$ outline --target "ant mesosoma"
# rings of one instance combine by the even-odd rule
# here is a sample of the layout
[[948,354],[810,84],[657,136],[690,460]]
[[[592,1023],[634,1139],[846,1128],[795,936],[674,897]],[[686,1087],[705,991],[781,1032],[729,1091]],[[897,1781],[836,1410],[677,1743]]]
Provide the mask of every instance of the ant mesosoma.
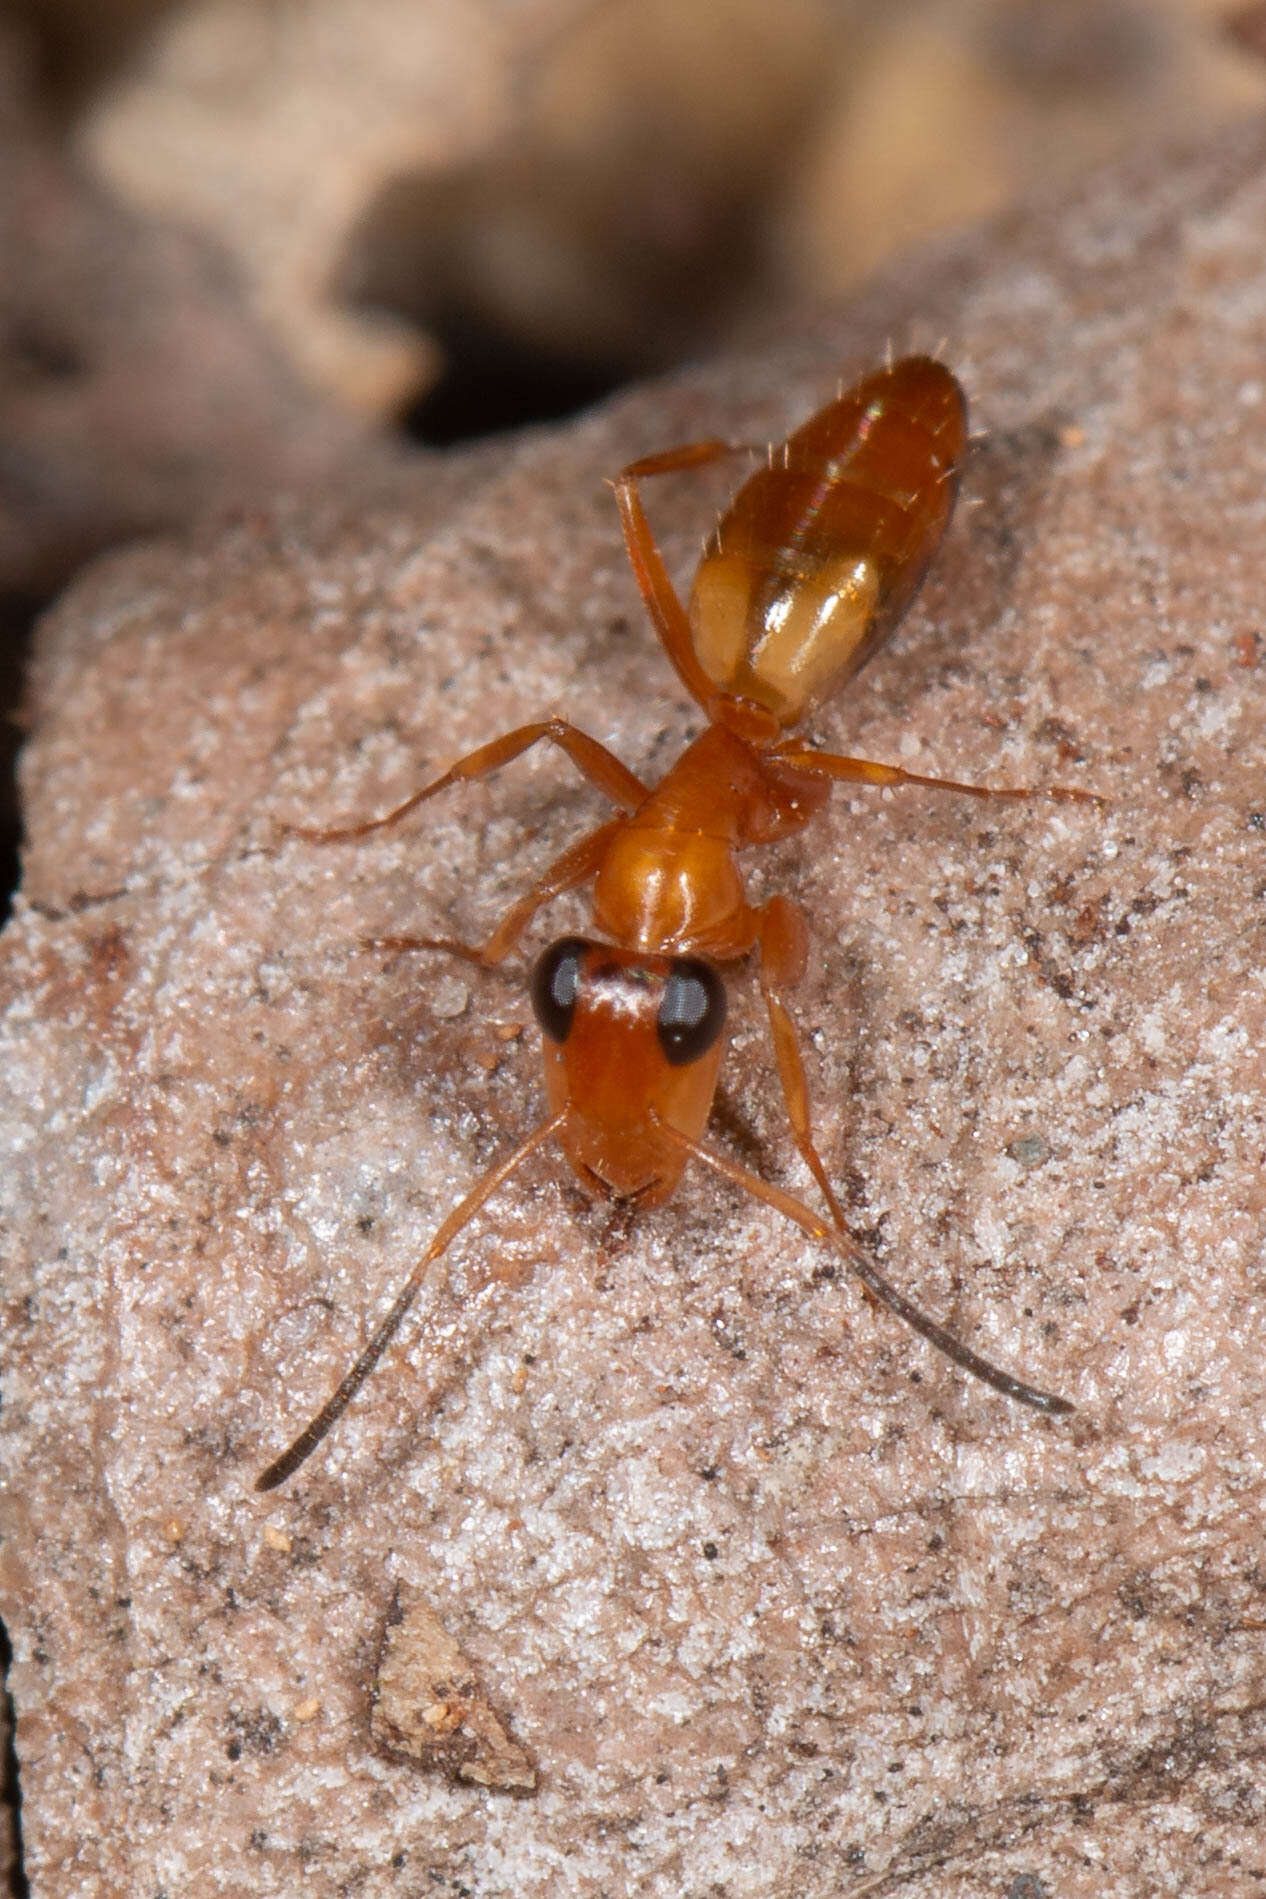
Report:
[[[955,376],[937,360],[915,355],[870,374],[808,419],[743,483],[704,549],[687,610],[682,608],[644,513],[638,485],[644,477],[706,466],[737,450],[726,441],[704,440],[631,462],[614,485],[632,571],[665,652],[708,724],[654,788],[645,784],[604,746],[558,716],[523,725],[474,750],[381,817],[299,834],[315,841],[360,838],[398,821],[448,786],[493,772],[544,739],[555,745],[618,812],[565,850],[507,912],[482,946],[426,937],[377,937],[369,946],[398,950],[445,948],[486,967],[502,962],[541,907],[561,893],[592,881],[595,940],[567,937],[545,950],[531,975],[532,1004],[542,1032],[548,1116],[488,1171],[443,1221],[365,1348],[324,1407],[257,1481],[267,1491],[291,1477],[343,1413],[393,1338],[429,1270],[492,1195],[532,1154],[556,1139],[586,1190],[648,1208],[668,1200],[691,1159],[773,1208],[840,1255],[869,1293],[951,1360],[1004,1395],[1046,1414],[1068,1414],[1072,1404],[995,1367],[918,1309],[884,1277],[850,1234],[813,1138],[805,1073],[786,999],[806,970],[808,938],[802,910],[781,894],[754,908],[746,896],[736,853],[798,832],[826,802],[833,782],[929,786],[979,797],[1101,801],[1072,788],[992,788],[925,776],[900,767],[818,751],[788,733],[867,662],[911,603],[950,520],[966,443],[966,402]],[[702,1142],[726,1042],[726,990],[717,968],[754,950],[789,1125],[830,1218]]]

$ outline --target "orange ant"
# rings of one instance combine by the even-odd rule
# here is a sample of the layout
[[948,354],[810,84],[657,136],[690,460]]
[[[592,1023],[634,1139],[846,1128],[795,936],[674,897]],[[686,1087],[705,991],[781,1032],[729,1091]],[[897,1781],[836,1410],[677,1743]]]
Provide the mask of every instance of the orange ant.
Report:
[[[614,485],[632,571],[665,652],[708,724],[656,786],[648,787],[602,744],[559,717],[524,724],[479,747],[379,818],[300,834],[316,841],[356,839],[397,822],[449,785],[485,776],[547,739],[618,809],[549,865],[480,946],[424,936],[373,938],[368,946],[394,950],[447,949],[487,968],[503,961],[540,908],[561,893],[592,881],[595,940],[567,936],[543,952],[530,979],[533,1007],[542,1032],[548,1115],[451,1210],[364,1349],[324,1407],[256,1482],[265,1491],[291,1477],[343,1413],[392,1340],[431,1266],[526,1159],[556,1138],[585,1189],[645,1208],[667,1201],[692,1158],[780,1213],[840,1255],[872,1296],[958,1365],[1006,1396],[1051,1416],[1069,1413],[1073,1405],[994,1366],[917,1308],[883,1276],[850,1234],[813,1138],[805,1072],[786,998],[805,974],[809,938],[801,909],[782,894],[755,908],[748,903],[736,853],[798,832],[826,802],[832,782],[929,786],[979,797],[1102,801],[1072,788],[993,788],[925,776],[899,767],[816,750],[788,733],[863,666],[892,631],[911,602],[949,522],[966,444],[966,402],[957,380],[939,361],[915,355],[869,375],[812,416],[744,482],[703,551],[688,609],[682,608],[644,513],[638,483],[647,476],[703,467],[739,450],[719,439],[690,444],[629,463]],[[703,1142],[726,1042],[726,990],[717,968],[754,950],[791,1133],[826,1202],[830,1219]]]

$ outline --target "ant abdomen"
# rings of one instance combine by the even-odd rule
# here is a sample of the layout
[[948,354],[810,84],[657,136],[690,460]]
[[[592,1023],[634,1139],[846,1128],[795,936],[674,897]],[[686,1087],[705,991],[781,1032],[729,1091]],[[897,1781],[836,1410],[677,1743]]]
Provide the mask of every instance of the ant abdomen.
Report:
[[949,521],[966,440],[966,414],[961,389],[950,371],[932,358],[912,356],[871,375],[811,417],[744,483],[709,542],[697,571],[689,607],[692,643],[706,674],[722,692],[761,704],[788,727],[833,693],[863,665],[911,603]]

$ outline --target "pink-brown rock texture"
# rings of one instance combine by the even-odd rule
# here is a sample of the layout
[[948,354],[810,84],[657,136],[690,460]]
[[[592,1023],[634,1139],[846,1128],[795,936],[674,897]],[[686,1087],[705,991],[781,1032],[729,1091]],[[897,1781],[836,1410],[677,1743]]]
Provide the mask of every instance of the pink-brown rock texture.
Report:
[[[305,514],[281,508],[98,564],[45,625],[34,690],[25,887],[3,942],[4,1616],[12,1635],[28,1873],[33,1895],[637,1895],[1065,1899],[1266,1892],[1266,1617],[1261,1059],[1266,1026],[1266,645],[1266,132],[1253,128],[1186,158],[1160,154],[915,261],[856,305],[518,446],[447,489],[428,468]],[[962,1376],[836,1276],[821,1248],[708,1179],[689,1176],[672,1205],[630,1222],[586,1206],[558,1164],[533,1163],[440,1268],[405,1336],[329,1442],[286,1491],[258,1498],[253,1477],[320,1402],[464,1186],[542,1112],[521,973],[361,952],[371,931],[479,931],[596,808],[558,759],[536,756],[357,845],[313,847],[280,827],[379,808],[489,733],[556,707],[653,773],[695,725],[641,615],[603,480],[628,457],[698,433],[773,437],[884,350],[947,338],[986,434],[934,577],[901,633],[815,729],[828,745],[979,780],[1082,784],[1110,795],[1109,810],[841,792],[814,832],[752,864],[756,886],[795,894],[815,920],[815,957],[799,1001],[824,1152],[858,1233],[888,1273],[977,1347],[1074,1398],[1072,1420],[1042,1422]],[[529,1796],[463,1786],[375,1750],[369,1690],[395,1598],[425,1603],[540,1776]],[[802,1191],[747,975],[717,1140]],[[677,480],[652,497],[671,555],[686,565],[712,498]],[[531,941],[584,921],[568,901]]]

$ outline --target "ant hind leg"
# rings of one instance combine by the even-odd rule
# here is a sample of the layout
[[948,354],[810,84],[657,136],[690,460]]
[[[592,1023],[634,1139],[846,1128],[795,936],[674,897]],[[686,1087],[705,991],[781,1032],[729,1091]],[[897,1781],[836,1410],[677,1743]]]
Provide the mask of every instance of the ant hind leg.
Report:
[[821,752],[798,741],[788,741],[775,748],[774,757],[808,774],[844,782],[875,785],[880,787],[910,785],[950,791],[983,799],[1006,799],[1015,800],[1046,799],[1056,802],[1085,803],[1105,807],[1110,801],[1101,794],[1067,786],[987,786],[912,772],[902,767],[850,756]]
[[734,454],[751,453],[745,445],[713,439],[687,444],[629,463],[613,483],[629,560],[640,592],[666,654],[688,692],[706,712],[717,697],[717,688],[701,666],[693,646],[688,616],[670,578],[644,510],[639,487],[640,479],[655,475],[700,468]]

